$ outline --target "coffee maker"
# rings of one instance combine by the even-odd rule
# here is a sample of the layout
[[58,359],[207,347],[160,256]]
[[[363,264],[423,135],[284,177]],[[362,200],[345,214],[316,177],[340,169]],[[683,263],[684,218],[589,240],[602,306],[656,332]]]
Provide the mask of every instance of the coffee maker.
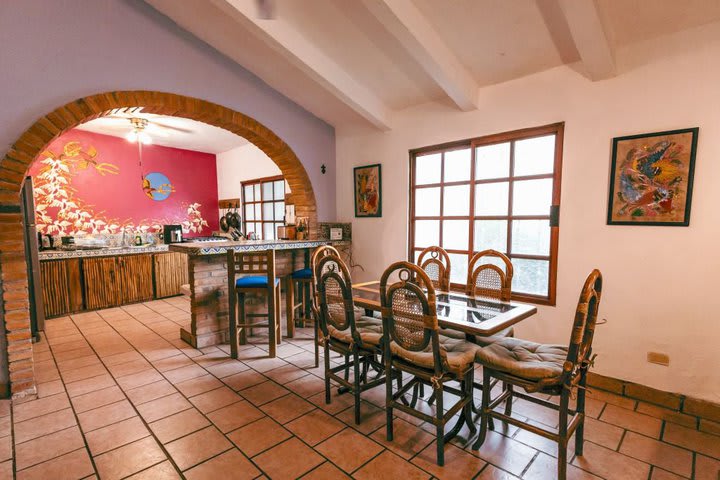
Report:
[[178,243],[183,242],[182,229],[181,225],[163,225],[163,240],[165,244]]

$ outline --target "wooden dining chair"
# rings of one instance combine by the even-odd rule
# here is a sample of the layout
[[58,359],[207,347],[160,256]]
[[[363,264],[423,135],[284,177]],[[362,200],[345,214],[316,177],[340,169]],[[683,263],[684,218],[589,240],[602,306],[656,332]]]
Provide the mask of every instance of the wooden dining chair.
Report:
[[450,287],[450,283],[451,265],[449,256],[443,248],[438,246],[430,246],[421,251],[417,261],[417,265],[424,270],[432,282],[433,286],[437,289],[445,291],[449,291]]
[[[360,396],[361,392],[382,384],[385,378],[380,374],[372,380],[367,379],[370,368],[381,373],[383,369],[376,357],[382,354],[380,343],[382,336],[382,322],[376,318],[362,316],[357,319],[352,294],[352,282],[348,269],[339,256],[330,253],[318,259],[314,275],[318,278],[317,286],[321,339],[324,350],[326,404],[331,403],[330,389],[332,380],[338,383],[354,396],[355,416],[355,423],[360,424]],[[330,367],[330,354],[331,350],[345,357],[345,362],[334,367]],[[353,377],[350,381],[346,375],[340,376],[339,372],[348,372],[351,367],[353,372]]]
[[[439,334],[435,290],[431,280],[422,268],[408,262],[397,262],[388,267],[381,278],[380,288],[383,319],[383,345],[385,352],[387,441],[393,441],[393,411],[396,409],[436,426],[437,465],[444,466],[444,445],[467,423],[472,433],[476,432],[471,416],[473,390],[474,364],[476,345],[467,341],[444,337]],[[415,402],[407,403],[403,398],[411,389],[416,390],[419,384],[431,387],[436,401],[435,414],[431,415],[414,408]],[[411,374],[412,378],[406,385],[399,384],[397,391],[393,391],[393,378],[401,378],[403,373]],[[446,391],[458,397],[458,401],[446,410],[444,403]],[[445,426],[456,414],[460,414],[457,423],[446,435]],[[460,383],[460,388],[451,387],[447,383],[456,381]]]
[[[476,253],[471,259],[468,265],[468,275],[466,285],[466,294],[472,296],[477,297],[494,299],[504,301],[509,301],[511,297],[511,290],[513,274],[513,266],[509,258],[501,252],[489,249]],[[504,264],[504,268],[491,263],[492,259],[499,259],[500,263]]]
[[[280,327],[280,295],[279,280],[275,274],[275,251],[271,249],[266,251],[256,252],[236,252],[232,250],[227,251],[228,292],[229,302],[229,333],[232,358],[238,358],[238,342],[244,345],[247,341],[247,331],[256,328],[268,328],[269,334],[269,354],[271,358],[276,356],[277,345],[280,341],[281,336]],[[245,303],[248,293],[265,293],[267,297],[267,312],[261,313],[247,313]],[[254,321],[257,317],[266,318],[267,321]]]
[[[310,287],[310,304],[313,321],[314,337],[315,368],[319,367],[319,327],[320,317],[319,304],[316,285],[318,280],[316,273],[316,267],[320,259],[331,254],[339,258],[341,257],[337,249],[330,245],[324,245],[315,249],[311,254],[310,267],[312,275],[312,279]],[[332,263],[326,263],[325,268],[326,270]]]
[[[593,365],[592,345],[602,291],[602,274],[594,269],[587,278],[580,294],[568,347],[557,345],[544,345],[513,338],[502,339],[477,351],[476,358],[483,366],[483,382],[486,386],[495,378],[508,384],[523,388],[528,395],[508,389],[492,400],[490,389],[483,389],[482,396],[480,434],[472,448],[477,451],[485,439],[490,420],[494,418],[527,430],[558,443],[558,464],[557,477],[561,480],[566,479],[567,459],[567,444],[574,433],[576,455],[583,455],[583,440],[585,413],[585,395],[588,369]],[[514,396],[559,411],[559,427],[557,431],[544,429],[495,410],[502,402],[512,402]],[[560,400],[558,404],[529,395],[535,393],[559,396]],[[577,391],[577,403],[574,411],[569,408],[570,396]]]

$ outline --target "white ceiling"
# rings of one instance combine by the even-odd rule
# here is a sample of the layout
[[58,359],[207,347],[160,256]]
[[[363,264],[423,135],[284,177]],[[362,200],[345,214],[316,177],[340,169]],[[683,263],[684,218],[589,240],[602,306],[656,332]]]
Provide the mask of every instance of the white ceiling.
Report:
[[565,64],[576,64],[590,81],[599,81],[617,75],[614,57],[618,47],[720,20],[720,0],[308,0],[274,0],[274,19],[262,19],[258,14],[256,0],[144,0],[185,29],[263,79],[266,83],[325,121],[337,127],[360,125],[391,130],[393,112],[430,101],[443,101],[464,111],[478,108],[479,90],[485,86],[514,79]]
[[[146,131],[152,138],[153,144],[214,154],[222,153],[232,149],[249,143],[246,139],[226,130],[201,122],[184,118],[144,113],[140,109],[129,113],[119,113],[87,122],[77,127],[79,129],[117,137],[125,137],[132,129],[129,117],[140,117],[148,120]],[[163,128],[165,126],[172,128]]]

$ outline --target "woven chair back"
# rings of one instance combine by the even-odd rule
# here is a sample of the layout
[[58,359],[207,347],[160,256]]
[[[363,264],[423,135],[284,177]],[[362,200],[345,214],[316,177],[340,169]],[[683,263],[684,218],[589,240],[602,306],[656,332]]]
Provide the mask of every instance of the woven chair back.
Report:
[[[314,250],[311,256],[310,266],[312,274],[311,291],[311,300],[312,304],[311,307],[317,317],[319,314],[319,299],[317,293],[317,282],[323,272],[317,272],[317,266],[320,260],[321,259],[329,255],[333,255],[340,259],[340,254],[337,249],[329,245],[324,245]],[[326,263],[323,269],[327,270],[330,267],[331,263]],[[339,267],[336,264],[336,266],[339,271]]]
[[449,256],[443,248],[436,246],[432,246],[424,249],[419,255],[417,263],[425,272],[428,276],[436,289],[448,291],[450,287],[450,281],[451,265]]
[[331,253],[319,259],[316,269],[319,277],[317,285],[318,307],[321,329],[325,337],[330,336],[330,328],[340,331],[345,331],[349,330],[354,341],[361,346],[362,342],[356,328],[355,322],[354,305],[352,297],[352,281],[347,267],[339,257]]
[[397,262],[388,267],[382,276],[380,284],[381,302],[384,326],[383,330],[386,341],[394,341],[402,348],[411,352],[422,352],[432,349],[436,358],[436,365],[440,365],[441,361],[438,338],[438,322],[436,310],[436,299],[435,292],[432,282],[425,272],[419,266],[406,262]]
[[602,273],[595,268],[587,278],[581,292],[577,307],[566,361],[564,367],[565,373],[574,374],[579,367],[587,366],[592,360],[592,343],[596,326],[602,288]]
[[254,252],[238,252],[231,250],[227,250],[227,269],[230,282],[233,284],[237,275],[248,276],[246,275],[261,276],[267,276],[268,280],[268,285],[274,285],[275,277],[275,251],[271,249],[270,250]]
[[[505,255],[495,250],[487,250],[476,253],[472,258],[468,266],[468,277],[466,289],[467,294],[473,296],[505,301],[509,301],[511,296],[511,289],[513,273],[513,267],[509,258]],[[492,263],[484,263],[494,258],[499,258],[504,269]]]

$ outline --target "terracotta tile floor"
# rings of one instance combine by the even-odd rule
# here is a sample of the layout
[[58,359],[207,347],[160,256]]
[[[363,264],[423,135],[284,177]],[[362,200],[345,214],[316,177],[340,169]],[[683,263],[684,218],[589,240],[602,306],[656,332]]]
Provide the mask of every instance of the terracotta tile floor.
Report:
[[[299,329],[294,339],[284,339],[276,360],[267,359],[265,338],[251,337],[254,343],[240,348],[241,361],[230,360],[227,346],[194,350],[179,339],[179,327],[189,325],[189,304],[183,297],[48,320],[45,339],[35,346],[38,397],[20,402],[0,401],[0,478],[76,479],[87,478],[118,479],[214,478],[331,479],[353,478],[364,479],[555,479],[556,447],[545,439],[513,427],[498,425],[478,453],[468,448],[474,438],[458,438],[446,447],[446,467],[436,467],[434,428],[406,416],[395,420],[395,442],[385,441],[384,387],[363,394],[362,425],[353,425],[352,398],[333,393],[333,403],[325,405],[321,369],[313,368],[311,329]],[[585,455],[579,458],[570,450],[569,479],[660,479],[689,478],[718,480],[720,473],[720,437],[697,431],[682,418],[651,406],[596,391],[588,402]],[[514,411],[541,424],[556,426],[556,417],[531,403],[518,401]]]

